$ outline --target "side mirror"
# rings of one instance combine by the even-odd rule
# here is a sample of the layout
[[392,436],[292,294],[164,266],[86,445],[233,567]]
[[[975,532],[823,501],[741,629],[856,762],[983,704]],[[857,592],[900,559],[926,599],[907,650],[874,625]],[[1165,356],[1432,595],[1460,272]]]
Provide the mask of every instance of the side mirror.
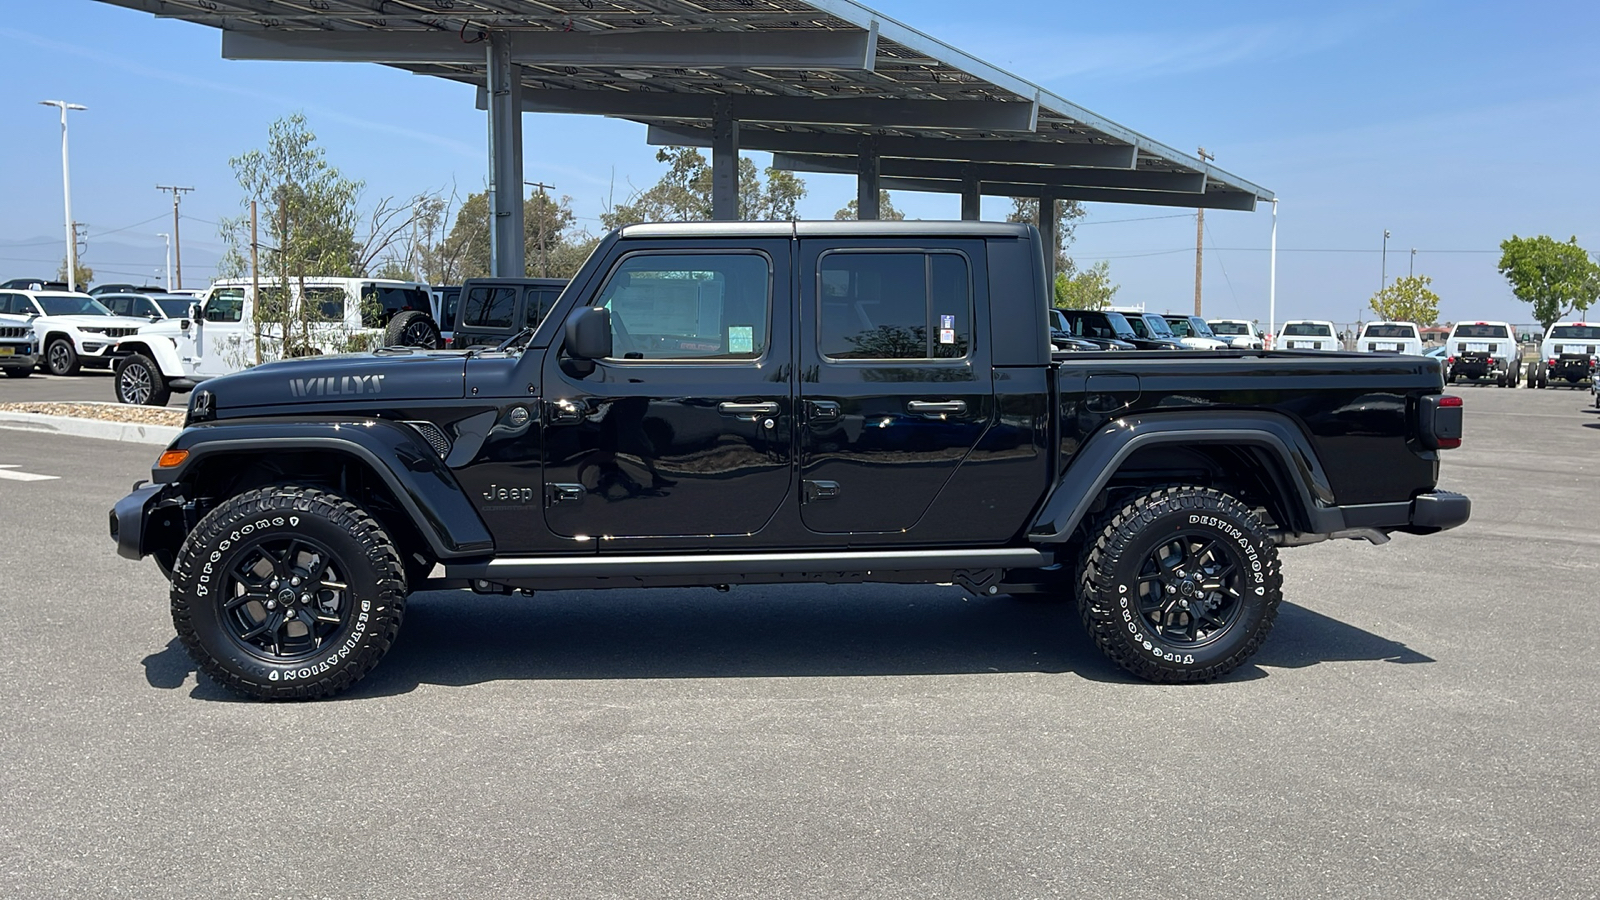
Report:
[[613,344],[610,311],[602,307],[585,306],[577,309],[566,320],[564,328],[564,341],[566,353],[571,358],[581,360],[598,360],[613,356]]
[[198,320],[201,315],[200,303],[194,302],[190,304],[188,313],[189,318]]

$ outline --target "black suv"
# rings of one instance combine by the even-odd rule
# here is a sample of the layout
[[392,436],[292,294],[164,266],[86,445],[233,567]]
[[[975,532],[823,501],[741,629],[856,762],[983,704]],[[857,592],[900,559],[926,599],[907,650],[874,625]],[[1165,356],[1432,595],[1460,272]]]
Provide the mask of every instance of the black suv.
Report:
[[451,347],[496,346],[512,338],[523,331],[535,328],[568,284],[566,279],[540,278],[482,278],[468,280],[462,285],[453,323]]
[[1058,328],[1070,337],[1095,343],[1105,350],[1118,350],[1129,351],[1149,348],[1139,346],[1140,340],[1122,314],[1114,312],[1082,310],[1068,310],[1052,309],[1051,314],[1052,331]]

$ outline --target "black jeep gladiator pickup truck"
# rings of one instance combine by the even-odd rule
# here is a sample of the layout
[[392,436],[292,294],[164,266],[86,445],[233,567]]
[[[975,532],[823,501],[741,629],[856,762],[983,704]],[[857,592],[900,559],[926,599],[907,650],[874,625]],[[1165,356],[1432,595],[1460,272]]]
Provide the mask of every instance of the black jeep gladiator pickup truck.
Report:
[[519,351],[399,349],[273,363],[209,381],[192,396],[185,426],[140,485],[110,512],[110,533],[123,557],[152,557],[170,581],[175,630],[204,673],[239,693],[258,698],[319,698],[347,688],[377,663],[396,636],[410,591],[456,588],[488,593],[565,589],[810,582],[954,583],[981,594],[1038,592],[1076,600],[1092,638],[1116,664],[1147,680],[1181,682],[1216,678],[1241,664],[1268,635],[1282,594],[1277,547],[1323,539],[1435,533],[1467,521],[1469,499],[1436,489],[1440,450],[1461,443],[1461,401],[1445,394],[1438,361],[1417,357],[1305,352],[1215,351],[1051,353],[1040,237],[1030,226],[970,223],[795,223],[635,225],[608,235]]

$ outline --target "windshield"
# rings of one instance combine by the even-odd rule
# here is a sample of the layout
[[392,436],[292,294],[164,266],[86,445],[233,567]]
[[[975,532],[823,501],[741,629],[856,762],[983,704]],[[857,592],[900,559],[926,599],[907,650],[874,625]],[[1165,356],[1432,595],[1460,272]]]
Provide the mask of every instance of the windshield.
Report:
[[1481,324],[1458,325],[1454,334],[1455,338],[1504,338],[1508,336],[1506,326]]
[[1580,325],[1557,325],[1551,331],[1550,338],[1558,339],[1600,340],[1600,326]]
[[1332,329],[1327,325],[1314,323],[1293,323],[1285,325],[1283,332],[1285,336],[1333,337]]
[[1220,335],[1229,335],[1248,336],[1250,332],[1249,327],[1246,323],[1238,322],[1213,322],[1209,324],[1214,333]]
[[1146,314],[1140,317],[1140,318],[1149,325],[1150,331],[1154,336],[1164,338],[1171,338],[1175,337],[1172,330],[1168,325],[1167,321],[1158,315],[1152,314]]
[[36,298],[48,316],[75,315],[111,315],[110,310],[89,296],[55,295],[37,295]]
[[1217,336],[1206,321],[1198,317],[1188,317],[1181,321],[1187,322],[1193,330],[1195,335],[1201,337],[1215,339]]
[[1126,320],[1120,314],[1105,312],[1059,311],[1055,313],[1065,324],[1065,330],[1074,336],[1102,339],[1119,339],[1133,336],[1131,328]]
[[1384,338],[1417,339],[1416,329],[1409,325],[1383,324],[1372,324],[1365,327],[1363,334],[1365,338]]

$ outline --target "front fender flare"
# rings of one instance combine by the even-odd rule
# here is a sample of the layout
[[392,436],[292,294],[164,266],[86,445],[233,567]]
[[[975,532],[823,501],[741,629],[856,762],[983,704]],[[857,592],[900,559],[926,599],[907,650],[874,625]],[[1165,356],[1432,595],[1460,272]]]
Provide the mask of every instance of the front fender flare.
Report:
[[492,553],[493,538],[453,474],[408,426],[386,420],[362,418],[283,422],[236,420],[209,423],[184,429],[168,449],[189,451],[181,465],[151,470],[156,483],[178,483],[202,461],[228,455],[255,456],[305,450],[341,454],[362,462],[383,481],[439,559],[456,559]]
[[1155,413],[1125,417],[1107,424],[1084,442],[1029,528],[1028,538],[1035,543],[1058,543],[1067,541],[1121,465],[1135,452],[1146,447],[1169,444],[1247,447],[1265,453],[1275,466],[1274,483],[1288,482],[1287,507],[1303,519],[1298,525],[1315,534],[1330,534],[1345,529],[1343,513],[1337,506],[1328,479],[1308,439],[1292,420],[1280,414],[1267,412],[1232,411]]

